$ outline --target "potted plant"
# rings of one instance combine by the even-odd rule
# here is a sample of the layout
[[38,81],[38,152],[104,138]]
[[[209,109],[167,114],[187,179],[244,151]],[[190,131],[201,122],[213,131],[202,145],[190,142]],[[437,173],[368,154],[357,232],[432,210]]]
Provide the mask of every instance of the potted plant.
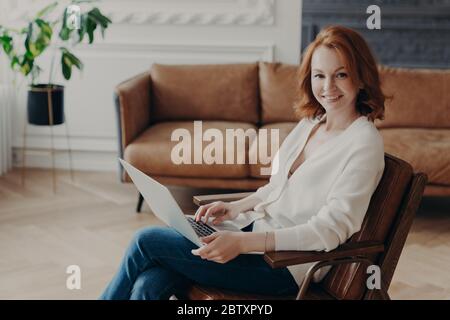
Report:
[[[50,4],[38,12],[35,17],[28,21],[26,26],[21,29],[10,28],[0,25],[0,45],[9,60],[11,69],[25,76],[29,81],[29,85],[27,105],[28,123],[36,125],[55,125],[64,123],[64,86],[53,83],[52,79],[58,54],[63,77],[67,80],[71,78],[73,66],[82,71],[83,63],[69,49],[87,38],[90,45],[94,42],[94,32],[99,26],[102,36],[111,22],[97,7],[92,7],[93,0],[71,0],[61,4],[61,0]],[[36,83],[42,69],[37,63],[38,58],[49,48],[53,50],[48,83]]]

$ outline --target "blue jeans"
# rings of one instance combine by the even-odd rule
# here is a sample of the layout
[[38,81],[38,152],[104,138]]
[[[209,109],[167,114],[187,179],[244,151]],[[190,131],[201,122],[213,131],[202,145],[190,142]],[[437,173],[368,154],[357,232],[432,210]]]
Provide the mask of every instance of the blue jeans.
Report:
[[149,227],[138,231],[135,235],[124,256],[118,271],[99,299],[126,300],[130,299],[161,300],[168,299],[172,294],[182,298],[181,293],[194,283],[241,292],[274,295],[296,294],[299,288],[287,268],[272,269],[264,260],[261,255],[240,255],[227,263],[221,264],[203,259],[192,254],[191,250],[198,247],[172,228],[164,227]]

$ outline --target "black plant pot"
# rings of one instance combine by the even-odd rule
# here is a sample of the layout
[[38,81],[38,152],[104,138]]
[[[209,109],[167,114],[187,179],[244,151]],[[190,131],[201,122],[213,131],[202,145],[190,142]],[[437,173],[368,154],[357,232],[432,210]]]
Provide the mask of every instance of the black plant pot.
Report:
[[[31,86],[28,92],[27,110],[29,123],[35,125],[41,125],[45,126],[52,125],[58,125],[64,123],[64,86],[51,84],[39,84]],[[52,116],[51,118],[49,115],[49,111]]]

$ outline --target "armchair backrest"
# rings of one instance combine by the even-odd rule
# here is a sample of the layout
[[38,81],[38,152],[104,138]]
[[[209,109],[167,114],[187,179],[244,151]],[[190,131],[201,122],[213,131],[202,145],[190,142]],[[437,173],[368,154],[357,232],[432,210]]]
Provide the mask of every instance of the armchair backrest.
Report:
[[[348,242],[356,242],[369,240],[384,243],[385,251],[381,254],[376,254],[370,257],[372,261],[380,267],[382,284],[386,290],[389,286],[391,279],[409,230],[413,217],[422,196],[426,178],[423,174],[414,175],[412,167],[406,162],[386,153],[385,158],[385,169],[381,180],[371,199],[368,210],[360,230],[350,238]],[[360,299],[369,292],[365,283],[368,276],[366,265],[357,263],[334,266],[320,285],[329,293],[338,299]],[[410,208],[413,204],[416,208]]]

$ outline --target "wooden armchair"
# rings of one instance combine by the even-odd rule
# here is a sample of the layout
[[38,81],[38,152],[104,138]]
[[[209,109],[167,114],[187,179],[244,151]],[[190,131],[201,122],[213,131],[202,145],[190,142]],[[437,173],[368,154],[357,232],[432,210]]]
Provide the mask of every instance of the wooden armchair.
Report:
[[[264,255],[264,259],[271,267],[276,268],[312,262],[317,262],[309,270],[302,284],[297,297],[264,296],[238,293],[215,288],[208,288],[197,285],[193,285],[185,294],[184,298],[198,300],[277,299],[389,299],[388,290],[398,261],[412,223],[413,219],[421,200],[428,177],[422,173],[414,174],[411,165],[386,153],[385,158],[385,169],[381,180],[372,198],[360,231],[355,234],[344,244],[329,252],[303,251],[289,251],[269,252]],[[195,196],[193,201],[198,205],[202,205],[216,200],[229,201],[245,197],[250,193],[240,193],[238,194]],[[381,272],[381,289],[369,289],[366,284],[368,276],[367,265],[377,265]],[[333,266],[324,279],[319,283],[312,283],[312,277],[317,270],[328,265]]]

